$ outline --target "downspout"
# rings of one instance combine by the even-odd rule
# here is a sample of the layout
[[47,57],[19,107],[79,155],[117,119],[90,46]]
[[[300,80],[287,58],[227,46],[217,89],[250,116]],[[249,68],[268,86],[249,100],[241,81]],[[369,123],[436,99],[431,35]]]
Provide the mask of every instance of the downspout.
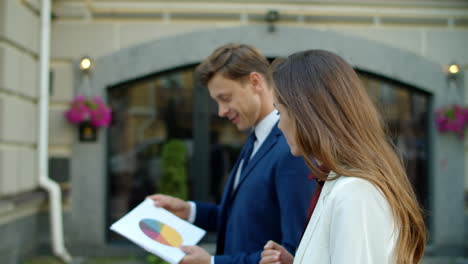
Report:
[[49,207],[51,223],[52,248],[55,255],[67,263],[71,262],[72,258],[65,248],[64,243],[61,199],[61,191],[59,185],[48,177],[48,141],[49,89],[50,77],[49,79],[50,57],[50,40],[51,18],[51,0],[42,0],[41,15],[41,44],[39,57],[40,59],[40,84],[39,107],[39,128],[38,151],[39,177],[39,185],[49,193]]

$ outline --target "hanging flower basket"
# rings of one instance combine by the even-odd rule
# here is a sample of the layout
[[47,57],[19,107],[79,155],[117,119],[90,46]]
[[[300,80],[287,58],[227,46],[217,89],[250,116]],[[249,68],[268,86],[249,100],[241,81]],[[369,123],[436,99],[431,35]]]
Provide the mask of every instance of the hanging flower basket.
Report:
[[77,124],[79,128],[79,137],[81,141],[96,141],[97,137],[97,128],[102,127],[108,127],[112,119],[112,112],[110,108],[104,102],[101,98],[96,96],[90,99],[82,95],[79,95],[73,99],[68,110],[64,113],[66,118],[69,122],[73,124]]
[[460,139],[464,139],[464,133],[465,129],[468,125],[468,107],[464,107],[456,104],[449,106],[440,108],[436,110],[435,115],[435,121],[437,129],[440,133],[444,133],[451,132],[456,134]]

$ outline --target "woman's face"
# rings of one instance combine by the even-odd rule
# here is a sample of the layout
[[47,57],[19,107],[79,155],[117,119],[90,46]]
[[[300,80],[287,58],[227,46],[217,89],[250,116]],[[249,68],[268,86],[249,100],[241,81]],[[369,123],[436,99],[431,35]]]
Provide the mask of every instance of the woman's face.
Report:
[[286,139],[291,151],[292,155],[296,156],[300,156],[300,153],[298,149],[297,144],[295,140],[296,131],[296,127],[295,123],[291,117],[289,112],[286,107],[282,104],[278,103],[276,99],[274,105],[280,114],[280,119],[278,127],[283,133]]

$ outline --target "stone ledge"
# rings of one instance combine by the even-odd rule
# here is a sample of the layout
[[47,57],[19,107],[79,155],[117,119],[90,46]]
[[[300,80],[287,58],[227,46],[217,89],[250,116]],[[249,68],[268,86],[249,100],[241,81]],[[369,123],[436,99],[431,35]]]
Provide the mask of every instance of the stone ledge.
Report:
[[14,204],[10,202],[6,201],[0,201],[0,215],[2,215],[14,210]]
[[26,216],[31,215],[41,210],[46,200],[46,192],[39,190],[35,190],[33,191],[27,192],[16,195],[15,196],[5,197],[0,201],[0,225],[1,225]]
[[[49,206],[47,202],[48,198],[47,196],[47,192],[41,189],[37,189],[32,191],[21,193],[17,195],[4,197],[0,199],[0,225],[6,222],[9,222],[8,219],[12,220],[17,218],[22,217],[41,210],[46,210]],[[70,194],[70,187],[65,184],[61,184],[62,197],[63,211],[67,209],[66,205],[67,205]]]

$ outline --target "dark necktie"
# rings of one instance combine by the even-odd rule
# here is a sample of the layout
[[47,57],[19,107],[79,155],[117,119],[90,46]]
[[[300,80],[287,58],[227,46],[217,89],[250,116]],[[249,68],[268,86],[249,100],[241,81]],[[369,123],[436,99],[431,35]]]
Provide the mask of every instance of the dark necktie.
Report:
[[243,162],[241,174],[241,179],[244,174],[248,165],[250,159],[254,148],[254,144],[256,140],[257,139],[254,130],[249,136],[245,144],[245,150],[242,156]]

